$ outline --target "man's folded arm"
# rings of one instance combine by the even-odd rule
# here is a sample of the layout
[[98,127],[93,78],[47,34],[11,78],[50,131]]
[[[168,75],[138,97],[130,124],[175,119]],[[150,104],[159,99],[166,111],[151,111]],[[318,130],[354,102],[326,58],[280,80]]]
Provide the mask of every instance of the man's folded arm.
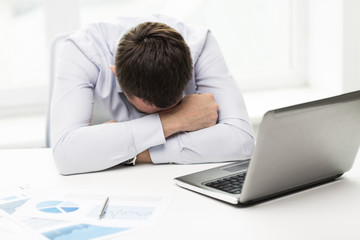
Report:
[[130,121],[90,126],[92,116],[94,97],[94,87],[98,74],[98,69],[92,62],[88,60],[72,42],[66,42],[61,51],[59,59],[58,70],[52,101],[51,120],[51,129],[53,153],[56,164],[58,169],[61,174],[71,174],[97,171],[109,168],[136,156],[136,155],[153,146],[163,144],[165,140],[159,115],[155,114],[148,115],[144,117]]
[[229,123],[221,123],[209,128],[193,132],[179,133],[167,139],[165,144],[160,145],[150,148],[151,161],[156,164],[165,163],[191,164],[196,163],[219,162],[249,159],[252,154],[254,146],[254,137],[242,129],[250,128],[247,123],[235,120],[228,120]]

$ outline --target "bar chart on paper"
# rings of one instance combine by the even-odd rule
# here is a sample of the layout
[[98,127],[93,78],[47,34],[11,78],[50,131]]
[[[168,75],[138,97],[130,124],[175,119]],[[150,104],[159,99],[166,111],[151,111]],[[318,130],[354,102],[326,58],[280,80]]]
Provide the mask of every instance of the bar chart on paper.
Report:
[[[109,206],[104,217],[104,219],[118,220],[129,220],[144,221],[148,220],[156,209],[155,207],[151,207],[131,206],[123,206],[119,205],[121,206]],[[97,217],[99,212],[100,212],[100,206],[98,206],[92,210],[89,214],[88,217],[95,218]]]
[[44,201],[37,204],[36,207],[39,211],[47,213],[52,213],[57,214],[73,212],[78,210],[79,208],[80,207],[76,204],[71,202],[61,201]]

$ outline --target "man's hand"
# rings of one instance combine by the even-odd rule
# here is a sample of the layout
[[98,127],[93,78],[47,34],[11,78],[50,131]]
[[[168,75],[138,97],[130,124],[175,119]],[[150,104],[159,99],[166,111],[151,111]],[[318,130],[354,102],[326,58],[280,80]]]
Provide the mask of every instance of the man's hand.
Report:
[[214,99],[214,95],[206,93],[204,94],[199,94],[189,95],[184,98],[180,104],[170,109],[163,111],[159,113],[163,127],[165,138],[177,132],[188,131],[194,131],[202,129],[213,126],[216,124],[218,117],[218,106]]

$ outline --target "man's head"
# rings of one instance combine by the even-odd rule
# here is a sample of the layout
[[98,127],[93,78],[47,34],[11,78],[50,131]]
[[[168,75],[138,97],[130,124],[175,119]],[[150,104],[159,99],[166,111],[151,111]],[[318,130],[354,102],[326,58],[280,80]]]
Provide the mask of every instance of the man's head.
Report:
[[130,102],[139,100],[150,107],[151,106],[155,109],[166,109],[176,104],[182,98],[182,93],[192,76],[192,61],[189,48],[180,34],[172,28],[162,23],[146,22],[136,26],[123,36],[119,43],[115,59],[115,72],[120,85]]

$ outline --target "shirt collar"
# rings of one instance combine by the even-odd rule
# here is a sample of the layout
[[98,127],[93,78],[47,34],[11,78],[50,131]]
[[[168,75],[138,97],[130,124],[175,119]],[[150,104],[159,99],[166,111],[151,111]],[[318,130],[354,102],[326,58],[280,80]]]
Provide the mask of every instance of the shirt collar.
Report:
[[[121,38],[121,35],[119,38],[113,41],[111,45],[113,46],[109,47],[110,51],[111,54],[114,59],[115,57],[115,56],[118,44]],[[111,71],[111,73],[112,75],[116,85],[116,91],[119,92],[123,92],[116,78],[113,74]],[[112,64],[114,65],[114,61]]]
[[114,79],[116,83],[115,82],[116,86],[116,91],[119,92],[123,92],[115,76],[114,75]]

